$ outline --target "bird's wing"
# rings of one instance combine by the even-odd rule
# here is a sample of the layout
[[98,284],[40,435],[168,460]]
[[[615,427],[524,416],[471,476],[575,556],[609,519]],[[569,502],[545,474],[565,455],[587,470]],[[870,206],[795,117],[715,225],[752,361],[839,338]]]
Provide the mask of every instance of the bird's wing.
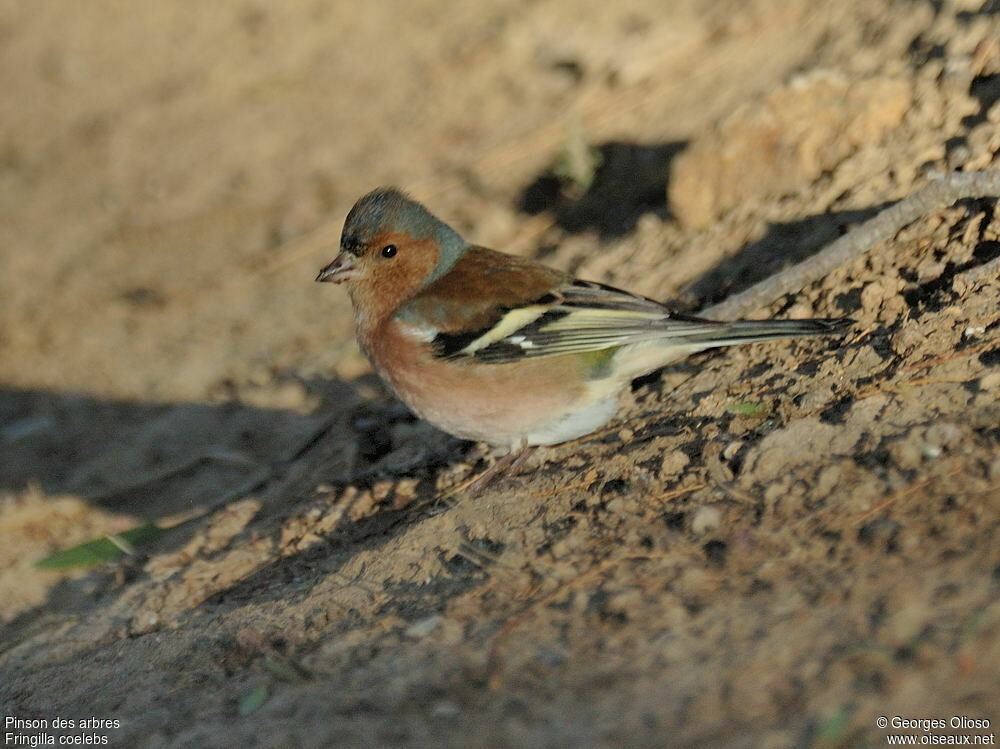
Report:
[[481,362],[504,363],[521,359],[594,352],[646,341],[689,337],[710,334],[725,328],[725,324],[675,315],[659,303],[615,288],[585,281],[572,281],[551,292],[543,300],[510,311],[489,329],[470,339],[453,341],[446,335],[438,335],[438,354],[450,358],[473,357]]
[[395,314],[396,319],[409,323],[429,326],[441,331],[454,332],[486,328],[497,322],[507,311],[525,306],[543,297],[552,290],[571,280],[568,275],[535,262],[479,247],[472,247],[441,277],[404,304]]
[[446,274],[397,311],[396,319],[430,342],[436,356],[453,360],[472,359],[485,363],[504,363],[522,359],[599,351],[648,340],[709,334],[724,328],[726,324],[675,315],[659,303],[606,285],[575,280],[567,275],[534,262],[474,247]]
[[774,320],[718,322],[672,312],[659,302],[599,283],[576,280],[566,274],[534,262],[474,247],[446,274],[399,309],[394,319],[431,348],[438,358],[500,364],[531,358],[599,352],[650,341],[692,350],[764,340],[836,334],[854,322],[846,319]]

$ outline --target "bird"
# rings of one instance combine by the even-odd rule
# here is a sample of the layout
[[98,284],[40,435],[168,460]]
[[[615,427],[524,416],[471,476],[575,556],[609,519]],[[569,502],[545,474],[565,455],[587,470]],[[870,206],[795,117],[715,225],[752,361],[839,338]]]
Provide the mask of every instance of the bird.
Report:
[[408,408],[435,427],[457,437],[507,449],[511,458],[527,448],[562,443],[588,435],[611,421],[619,407],[619,396],[635,379],[704,349],[766,340],[838,334],[854,321],[847,319],[764,320],[720,322],[674,312],[660,302],[601,283],[579,279],[534,260],[475,245],[404,192],[394,187],[380,187],[360,198],[346,216],[338,255],[315,277],[318,282],[345,284],[352,304],[357,341],[375,371]]

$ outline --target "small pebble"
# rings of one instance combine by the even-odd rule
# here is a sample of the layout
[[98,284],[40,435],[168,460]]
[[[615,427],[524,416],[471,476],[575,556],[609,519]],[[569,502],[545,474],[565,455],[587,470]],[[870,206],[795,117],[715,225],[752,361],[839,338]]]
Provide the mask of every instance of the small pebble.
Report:
[[429,634],[439,627],[443,621],[442,615],[435,614],[416,621],[405,630],[404,635],[411,639],[419,639]]
[[372,493],[375,500],[380,502],[386,498],[392,490],[395,482],[386,480],[387,481],[380,481],[375,484],[372,489]]
[[660,473],[661,481],[679,475],[690,462],[690,458],[683,452],[678,449],[664,455],[661,462]]
[[460,707],[454,702],[446,700],[439,700],[432,705],[431,712],[431,716],[439,718],[453,718],[458,716],[461,711]]
[[992,372],[983,376],[979,381],[979,387],[985,391],[1000,389],[1000,372]]
[[810,391],[803,395],[799,401],[799,407],[803,412],[808,413],[819,410],[826,406],[833,398],[833,390],[831,386],[827,385]]
[[1000,457],[996,457],[990,464],[987,471],[989,479],[995,482],[1000,480]]
[[788,311],[786,316],[790,319],[806,319],[816,317],[813,308],[809,303],[800,302],[793,305]]
[[740,440],[732,441],[722,450],[722,458],[728,462],[733,460],[737,455],[744,445],[744,442]]
[[692,519],[692,532],[698,535],[703,535],[716,529],[721,525],[722,517],[721,513],[717,507],[706,505],[698,508]]

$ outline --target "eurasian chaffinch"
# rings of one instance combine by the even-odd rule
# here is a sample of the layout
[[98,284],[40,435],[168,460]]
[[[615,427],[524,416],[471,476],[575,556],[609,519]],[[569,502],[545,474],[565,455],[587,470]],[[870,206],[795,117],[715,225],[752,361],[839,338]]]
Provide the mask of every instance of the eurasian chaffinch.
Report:
[[378,373],[409,408],[436,427],[459,437],[511,448],[555,444],[586,435],[608,422],[616,412],[620,392],[634,379],[702,349],[748,342],[835,333],[852,321],[827,319],[718,322],[674,313],[656,301],[598,283],[584,281],[531,260],[473,245],[422,206],[394,188],[380,188],[362,197],[347,214],[338,257],[320,271],[316,281],[346,283],[353,306],[358,342]]

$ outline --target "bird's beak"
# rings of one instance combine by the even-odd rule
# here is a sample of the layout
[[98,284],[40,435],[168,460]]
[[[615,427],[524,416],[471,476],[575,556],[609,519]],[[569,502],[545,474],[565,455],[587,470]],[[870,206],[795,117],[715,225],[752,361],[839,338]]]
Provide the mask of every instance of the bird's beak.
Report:
[[352,280],[355,277],[357,269],[355,264],[356,260],[355,256],[346,252],[341,252],[334,261],[327,265],[320,271],[315,280],[321,282],[341,283]]

